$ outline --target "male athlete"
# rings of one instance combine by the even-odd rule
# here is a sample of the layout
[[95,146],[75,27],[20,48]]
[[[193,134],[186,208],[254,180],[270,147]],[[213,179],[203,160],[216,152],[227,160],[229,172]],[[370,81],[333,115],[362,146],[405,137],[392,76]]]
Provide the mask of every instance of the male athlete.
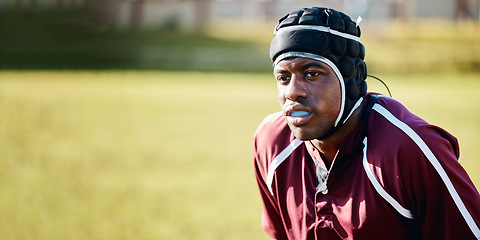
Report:
[[364,60],[365,50],[360,40],[360,27],[346,15],[333,9],[318,8],[306,8],[291,13],[280,19],[270,46],[270,57],[273,62],[279,102],[283,110],[266,118],[257,130],[254,140],[254,160],[257,180],[263,202],[262,223],[264,229],[273,238],[282,239],[480,239],[480,195],[467,174],[459,163],[459,147],[456,138],[440,128],[429,124],[411,113],[400,103],[392,98],[367,92],[366,81],[367,74]]

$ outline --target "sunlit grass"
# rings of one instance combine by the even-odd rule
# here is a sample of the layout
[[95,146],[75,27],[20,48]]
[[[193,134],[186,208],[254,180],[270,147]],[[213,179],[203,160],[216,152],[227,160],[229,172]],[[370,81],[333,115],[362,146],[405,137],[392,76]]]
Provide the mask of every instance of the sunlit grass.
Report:
[[263,237],[259,224],[259,200],[254,180],[251,156],[251,138],[258,122],[269,112],[268,102],[272,105],[274,92],[258,75],[145,73],[118,73],[33,72],[29,73],[2,73],[0,82],[1,138],[0,236],[21,239],[243,239],[253,236]]
[[[260,200],[254,178],[251,150],[253,133],[264,116],[278,110],[274,83],[270,74],[197,73],[165,72],[66,72],[0,72],[0,236],[4,239],[268,239],[260,224]],[[414,112],[428,120],[445,128],[459,138],[462,151],[462,164],[470,174],[476,185],[480,186],[480,163],[476,158],[475,150],[480,134],[480,108],[475,101],[480,84],[478,74],[456,75],[420,76],[379,75],[389,86],[395,98],[400,99]],[[376,81],[368,80],[372,90],[386,92]]]

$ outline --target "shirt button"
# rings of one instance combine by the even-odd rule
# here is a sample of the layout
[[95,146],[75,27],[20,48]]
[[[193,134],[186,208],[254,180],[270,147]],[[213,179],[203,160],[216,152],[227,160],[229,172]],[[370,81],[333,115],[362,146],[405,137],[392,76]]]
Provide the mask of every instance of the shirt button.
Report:
[[320,192],[325,195],[326,194],[328,193],[328,189],[326,189]]

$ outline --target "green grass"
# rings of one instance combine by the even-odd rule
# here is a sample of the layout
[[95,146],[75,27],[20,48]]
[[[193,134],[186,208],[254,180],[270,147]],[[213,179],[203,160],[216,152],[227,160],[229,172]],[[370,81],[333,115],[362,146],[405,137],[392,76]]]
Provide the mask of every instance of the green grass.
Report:
[[[270,74],[261,74],[178,72],[7,72],[0,73],[0,236],[5,239],[268,239],[260,224],[260,200],[254,177],[251,149],[253,133],[264,116],[278,110],[274,83]],[[480,134],[480,107],[475,104],[480,87],[479,74],[421,76],[377,75],[387,82],[394,96],[402,101],[414,112],[428,120],[445,128],[459,138],[462,150],[462,163],[478,187],[480,183],[480,162],[476,158],[475,150]],[[373,91],[387,92],[377,82],[370,80],[369,85]]]

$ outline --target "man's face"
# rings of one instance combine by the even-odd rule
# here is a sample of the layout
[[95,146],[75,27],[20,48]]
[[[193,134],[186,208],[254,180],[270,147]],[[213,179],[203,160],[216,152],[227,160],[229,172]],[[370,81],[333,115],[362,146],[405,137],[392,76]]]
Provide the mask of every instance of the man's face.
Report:
[[333,127],[335,121],[339,113],[341,104],[341,90],[339,80],[333,70],[326,64],[320,61],[312,59],[296,57],[283,60],[278,63],[274,69],[274,74],[276,79],[278,99],[287,122],[294,135],[299,139],[303,141],[312,140],[320,137],[327,133],[328,130]]

